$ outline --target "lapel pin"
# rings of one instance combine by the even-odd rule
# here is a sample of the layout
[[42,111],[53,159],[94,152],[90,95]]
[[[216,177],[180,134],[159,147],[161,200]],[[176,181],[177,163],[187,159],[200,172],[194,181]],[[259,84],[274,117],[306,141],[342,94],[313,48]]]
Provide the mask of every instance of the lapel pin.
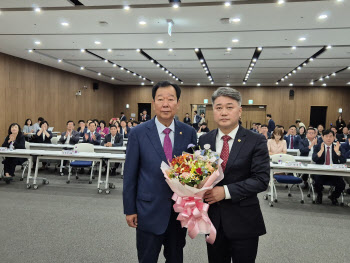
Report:
[[180,135],[182,135],[182,132],[180,132]]
[[241,139],[238,139],[238,142],[241,142]]

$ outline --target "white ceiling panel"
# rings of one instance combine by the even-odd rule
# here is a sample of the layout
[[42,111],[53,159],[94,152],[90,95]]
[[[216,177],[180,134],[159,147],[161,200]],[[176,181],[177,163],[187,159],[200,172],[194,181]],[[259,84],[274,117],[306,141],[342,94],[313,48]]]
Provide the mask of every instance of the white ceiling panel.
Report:
[[263,49],[259,58],[260,59],[291,59],[302,58],[306,59],[310,57],[320,50],[322,48],[320,47],[315,48],[313,47],[306,47],[308,48],[302,47],[297,47],[294,51],[292,48],[288,47],[286,48],[267,48]]
[[283,60],[261,60],[259,59],[256,63],[254,70],[257,68],[262,67],[289,67],[292,69],[296,67],[305,61],[303,59]]
[[27,8],[34,7],[32,8],[39,7],[57,7],[70,6],[74,6],[66,0],[36,0],[32,1],[24,0],[1,0],[0,3],[0,8]]
[[251,60],[255,50],[254,48],[249,48],[251,49],[231,49],[231,51],[227,51],[227,49],[201,49],[203,55],[206,60],[221,60],[228,59],[226,60],[237,59],[244,59]]
[[198,62],[198,59],[193,49],[189,50],[176,50],[176,49],[172,51],[166,50],[151,50],[145,49],[144,52],[146,53],[154,59],[161,62],[161,61],[166,60],[197,60]]
[[332,47],[331,49],[327,49],[327,51],[320,55],[319,58],[350,58],[350,46],[346,46],[348,47]]
[[167,4],[167,0],[147,0],[149,1],[143,0],[97,0],[99,1],[93,0],[80,0],[80,2],[87,6],[96,6],[115,5],[134,5],[153,4]]
[[59,59],[74,60],[87,60],[96,59],[92,55],[86,52],[82,52],[79,50],[42,50],[38,49],[38,52],[54,57]]
[[316,59],[312,62],[312,66],[315,67],[338,67],[339,69],[350,66],[350,58],[344,59],[336,58],[338,59]]
[[89,51],[93,52],[95,54],[107,59],[112,60],[120,61],[125,60],[142,60],[146,61],[148,59],[146,58],[135,50],[113,50],[110,52],[106,50],[108,49],[102,50],[89,49]]
[[222,60],[220,61],[207,61],[207,63],[209,67],[210,70],[212,70],[212,68],[229,68],[227,69],[234,68],[248,68],[250,61],[251,60]]

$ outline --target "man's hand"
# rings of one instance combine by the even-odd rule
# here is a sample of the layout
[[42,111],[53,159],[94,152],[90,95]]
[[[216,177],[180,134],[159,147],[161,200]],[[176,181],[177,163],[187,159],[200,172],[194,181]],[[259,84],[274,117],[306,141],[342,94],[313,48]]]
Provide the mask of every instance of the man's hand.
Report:
[[87,141],[89,137],[89,136],[86,132],[85,137],[86,142]]
[[137,228],[137,214],[134,214],[130,215],[126,215],[126,219],[127,223],[129,226],[130,227]]
[[223,186],[217,186],[212,189],[207,191],[204,196],[205,201],[211,204],[218,202],[224,199],[225,199],[225,191]]
[[95,142],[96,138],[95,134],[94,133],[91,137],[93,141],[94,140]]
[[335,147],[334,145],[334,150],[337,154],[339,151],[340,145],[339,141],[337,141]]

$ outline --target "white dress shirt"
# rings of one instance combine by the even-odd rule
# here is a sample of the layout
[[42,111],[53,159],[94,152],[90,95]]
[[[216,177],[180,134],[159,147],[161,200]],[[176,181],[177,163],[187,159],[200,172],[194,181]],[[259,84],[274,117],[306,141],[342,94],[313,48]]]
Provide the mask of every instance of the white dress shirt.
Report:
[[111,144],[113,145],[115,141],[115,136],[112,136],[111,134]]
[[[64,136],[65,141],[65,144],[69,144],[71,136],[69,135],[67,136]],[[67,135],[67,133],[65,134]]]
[[[223,146],[223,142],[222,137],[225,135],[219,128],[218,131],[216,138],[216,151],[220,156]],[[236,125],[238,126],[234,129],[228,134],[226,134],[232,138],[228,141],[229,148],[229,152],[231,151],[233,143],[235,139],[237,132],[239,128],[239,125]],[[227,185],[224,185],[225,195],[225,199],[231,199],[231,198]]]
[[[308,156],[311,156],[312,158],[313,152],[313,148],[315,147],[311,147],[310,151],[309,152]],[[312,144],[312,141],[308,140],[309,146]]]
[[171,132],[170,131],[169,135],[172,145],[172,149],[174,149],[174,138],[175,126],[174,119],[172,122],[170,126],[168,127],[167,127],[158,121],[157,117],[155,117],[155,122],[159,136],[162,147],[163,147],[165,137],[165,133],[162,132],[167,128],[170,128]]

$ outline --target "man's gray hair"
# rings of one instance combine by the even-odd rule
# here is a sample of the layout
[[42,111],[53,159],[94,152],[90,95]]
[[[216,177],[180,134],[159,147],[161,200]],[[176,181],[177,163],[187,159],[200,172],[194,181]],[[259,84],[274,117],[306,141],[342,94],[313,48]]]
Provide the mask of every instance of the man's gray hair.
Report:
[[241,93],[235,89],[228,87],[219,87],[212,95],[212,103],[213,105],[215,101],[218,97],[222,96],[229,97],[237,101],[240,107],[242,100]]

